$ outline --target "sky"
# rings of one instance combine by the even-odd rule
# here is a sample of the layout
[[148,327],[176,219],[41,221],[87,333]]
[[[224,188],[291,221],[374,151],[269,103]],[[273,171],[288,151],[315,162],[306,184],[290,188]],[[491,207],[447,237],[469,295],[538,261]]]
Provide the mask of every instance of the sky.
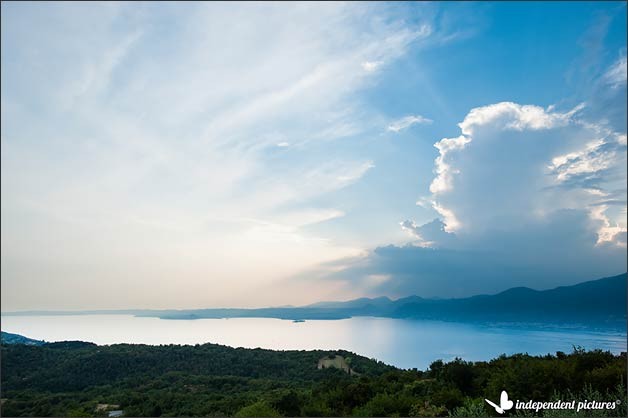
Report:
[[626,136],[626,2],[302,3],[60,3],[1,2],[1,310],[242,307],[294,305],[367,296],[461,297],[519,286],[546,289],[626,272],[627,141]]

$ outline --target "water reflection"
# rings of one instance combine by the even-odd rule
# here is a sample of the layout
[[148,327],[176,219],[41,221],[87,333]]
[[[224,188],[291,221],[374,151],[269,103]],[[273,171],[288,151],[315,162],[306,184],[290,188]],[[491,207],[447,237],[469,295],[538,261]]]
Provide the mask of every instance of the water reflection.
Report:
[[443,322],[361,317],[342,320],[329,320],[298,322],[261,318],[206,319],[194,320],[164,320],[123,315],[83,315],[79,316],[2,316],[2,330],[48,341],[75,340],[91,341],[100,344],[129,343],[160,344],[193,344],[210,342],[236,347],[277,349],[281,350],[344,349],[400,367],[425,369],[436,359],[450,360],[459,357],[469,360],[487,360],[500,355],[527,352],[531,354],[544,354],[559,351],[569,352],[575,344],[589,349],[598,348],[615,352],[626,351],[626,331],[621,329],[599,331],[566,327],[548,328],[522,324],[512,327]]

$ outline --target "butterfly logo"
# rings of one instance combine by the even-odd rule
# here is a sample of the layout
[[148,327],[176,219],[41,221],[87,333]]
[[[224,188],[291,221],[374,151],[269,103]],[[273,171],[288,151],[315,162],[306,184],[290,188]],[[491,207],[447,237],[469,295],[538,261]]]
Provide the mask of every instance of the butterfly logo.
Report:
[[508,410],[512,409],[513,405],[513,401],[509,400],[507,392],[504,389],[501,393],[500,400],[500,404],[498,405],[487,399],[484,400],[490,405],[495,408],[496,412],[500,413],[498,414],[503,414]]

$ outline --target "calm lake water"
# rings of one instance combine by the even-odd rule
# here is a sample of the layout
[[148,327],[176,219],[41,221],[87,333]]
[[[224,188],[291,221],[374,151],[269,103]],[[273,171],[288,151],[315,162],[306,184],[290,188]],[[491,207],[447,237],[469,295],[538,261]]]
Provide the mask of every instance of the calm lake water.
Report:
[[525,352],[532,354],[544,354],[559,351],[570,352],[575,344],[590,349],[599,348],[617,353],[626,350],[627,342],[625,329],[595,331],[586,328],[546,327],[523,325],[512,327],[434,321],[360,317],[342,320],[321,320],[296,323],[285,320],[258,318],[179,320],[165,320],[124,315],[80,315],[76,316],[2,316],[1,327],[2,331],[20,334],[31,338],[49,341],[76,340],[89,341],[99,344],[129,343],[160,344],[193,344],[211,342],[235,347],[264,348],[281,350],[344,349],[400,367],[425,369],[436,359],[451,360],[459,356],[466,360],[488,360],[502,354]]

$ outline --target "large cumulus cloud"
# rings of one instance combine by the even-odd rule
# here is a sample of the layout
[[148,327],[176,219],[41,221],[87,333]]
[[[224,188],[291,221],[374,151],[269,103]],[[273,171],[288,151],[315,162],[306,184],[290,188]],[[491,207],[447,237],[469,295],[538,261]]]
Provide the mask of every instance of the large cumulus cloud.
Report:
[[[409,219],[401,222],[401,228],[409,233],[411,241],[403,246],[382,246],[363,257],[353,260],[331,274],[332,278],[361,284],[367,293],[397,296],[411,294],[451,297],[499,291],[512,286],[547,288],[624,272],[626,268],[626,132],[617,121],[600,118],[599,104],[594,101],[567,109],[503,102],[472,109],[459,125],[460,135],[435,142],[438,153],[434,165],[434,178],[427,193],[416,203],[439,217],[424,225]],[[368,278],[374,276],[389,278],[374,284]],[[625,96],[625,84],[622,91],[612,93]],[[614,84],[609,89],[622,90]]]
[[[443,217],[448,232],[457,231],[461,234],[474,235],[489,229],[510,229],[510,224],[533,223],[560,209],[577,209],[587,211],[599,219],[607,215],[598,208],[616,194],[616,188],[625,187],[625,170],[626,154],[625,133],[619,133],[602,124],[588,123],[578,117],[584,105],[563,113],[537,106],[504,102],[471,110],[459,125],[462,135],[455,138],[445,138],[434,144],[440,153],[435,162],[435,177],[430,187],[431,195],[421,200],[421,205],[427,203]],[[625,205],[625,192],[622,200],[621,196],[612,199],[614,203]],[[621,216],[613,216],[612,223],[618,224],[622,222]],[[615,237],[601,234],[603,240],[613,241]]]

